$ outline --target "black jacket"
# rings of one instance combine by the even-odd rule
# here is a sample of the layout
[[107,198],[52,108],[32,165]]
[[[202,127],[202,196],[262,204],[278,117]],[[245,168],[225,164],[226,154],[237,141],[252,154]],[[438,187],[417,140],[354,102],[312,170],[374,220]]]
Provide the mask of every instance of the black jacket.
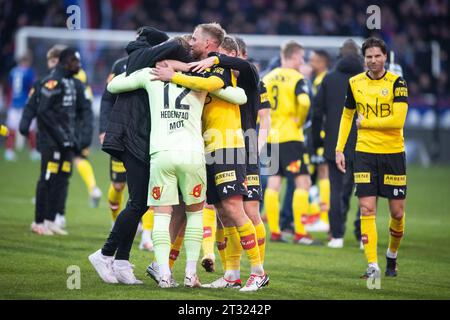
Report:
[[[99,125],[99,132],[102,133],[106,132],[107,125],[110,115],[113,106],[116,100],[118,95],[110,93],[105,87],[101,100],[100,108]],[[120,74],[126,71],[126,67],[127,57],[123,57],[123,58],[116,60],[113,65],[111,72],[108,78],[108,82],[115,76]]]
[[90,145],[92,139],[93,127],[93,114],[90,102],[85,95],[85,87],[79,80],[74,78],[66,73],[61,66],[57,66],[51,73],[33,85],[34,91],[30,97],[25,108],[20,124],[19,129],[22,134],[28,134],[29,127],[33,118],[37,117],[38,133],[38,138],[37,142],[38,150],[45,148],[72,148],[80,150]]
[[[102,150],[117,158],[121,159],[123,153],[126,149],[142,162],[148,164],[150,159],[149,152],[150,118],[148,96],[145,90],[141,89],[135,91],[118,95],[117,99],[111,110],[106,128],[106,132]],[[126,50],[129,56],[126,65],[126,70],[127,74],[146,67],[154,67],[157,61],[168,59],[174,59],[186,62],[190,61],[179,42],[175,40],[167,41],[163,43],[152,47],[143,37],[138,37],[136,41],[132,41],[127,45]]]
[[[328,73],[325,77],[313,102],[312,129],[313,141],[314,149],[324,146],[324,157],[328,160],[335,161],[335,151],[339,130],[340,120],[344,106],[348,83],[349,78],[363,71],[363,64],[362,59],[358,56],[350,56],[340,59],[337,63],[335,69]],[[356,142],[356,126],[354,121],[344,152],[348,159],[353,159]],[[325,137],[323,141],[320,136],[320,132],[323,128],[325,132]]]

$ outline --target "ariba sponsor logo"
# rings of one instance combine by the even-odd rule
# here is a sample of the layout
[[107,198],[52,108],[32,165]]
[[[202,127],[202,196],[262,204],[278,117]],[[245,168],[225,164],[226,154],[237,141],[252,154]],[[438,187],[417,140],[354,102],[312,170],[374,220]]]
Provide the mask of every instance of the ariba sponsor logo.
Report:
[[367,234],[362,234],[361,236],[361,240],[363,244],[368,244],[369,241],[368,236]]
[[179,254],[179,251],[173,250],[171,250],[169,256],[171,260],[176,260]]
[[204,227],[203,230],[203,238],[207,238],[212,236],[212,231],[211,227]]
[[256,242],[254,234],[250,234],[252,235],[245,236],[241,238],[241,244],[243,248],[243,249],[247,250],[252,248],[256,246]]
[[223,242],[217,242],[218,251],[219,250],[224,250],[226,248],[227,242],[227,238],[225,238]]

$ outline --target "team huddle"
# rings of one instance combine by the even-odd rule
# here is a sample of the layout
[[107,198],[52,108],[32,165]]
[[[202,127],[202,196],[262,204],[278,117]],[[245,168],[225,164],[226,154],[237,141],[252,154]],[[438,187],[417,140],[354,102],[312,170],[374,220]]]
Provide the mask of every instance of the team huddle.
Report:
[[[259,212],[264,204],[271,241],[282,241],[280,226],[280,197],[283,176],[294,182],[290,203],[293,220],[294,243],[308,246],[320,244],[308,233],[305,218],[309,214],[311,180],[309,154],[303,129],[316,102],[312,95],[326,99],[324,90],[330,79],[325,73],[316,76],[317,82],[312,94],[307,80],[301,72],[305,51],[301,44],[291,41],[281,47],[280,65],[261,78],[255,65],[248,60],[245,41],[229,36],[218,23],[199,24],[191,35],[171,39],[163,32],[153,27],[142,27],[137,32],[136,39],[126,46],[128,56],[115,62],[102,98],[100,118],[100,139],[103,151],[110,155],[111,186],[107,195],[115,223],[102,248],[91,254],[89,260],[102,280],[107,283],[141,284],[134,274],[129,254],[141,219],[144,227],[140,248],[154,250],[154,260],[145,271],[162,288],[178,287],[171,271],[183,244],[186,255],[184,286],[194,288],[237,288],[241,291],[257,291],[269,285],[269,276],[264,267],[266,244],[266,228]],[[325,130],[325,135],[335,139],[331,146],[333,158],[327,165],[335,168],[335,175],[349,174],[354,178],[361,216],[361,239],[368,263],[364,278],[379,276],[375,217],[378,196],[388,198],[391,213],[389,246],[385,276],[397,276],[397,253],[405,226],[406,171],[404,150],[403,129],[407,111],[407,86],[403,78],[385,69],[387,47],[380,39],[368,38],[361,47],[367,69],[347,77],[345,103],[333,101],[340,118],[324,120],[339,123],[335,132]],[[36,87],[35,106],[41,145],[41,173],[36,192],[36,219],[31,228],[37,233],[65,233],[55,222],[57,212],[63,212],[73,156],[89,146],[92,135],[92,111],[82,82],[74,78],[80,67],[80,58],[75,49],[67,48],[60,52],[58,66]],[[342,203],[342,194],[334,201],[333,194],[341,192],[341,186],[322,178],[321,167],[327,167],[326,161],[319,164],[320,211],[326,213]],[[216,271],[215,242],[217,246],[224,274],[211,284],[201,284],[197,270],[198,261],[208,273]],[[243,251],[250,261],[250,275],[245,283],[241,282],[240,268]],[[261,185],[260,157],[264,152],[264,169],[269,175],[265,191]],[[342,245],[343,234],[331,230],[330,247]],[[124,184],[128,185],[129,199],[121,212]],[[346,151],[351,139],[356,139],[351,159]],[[351,136],[352,125],[356,126],[357,136]],[[330,225],[336,221],[330,212]]]

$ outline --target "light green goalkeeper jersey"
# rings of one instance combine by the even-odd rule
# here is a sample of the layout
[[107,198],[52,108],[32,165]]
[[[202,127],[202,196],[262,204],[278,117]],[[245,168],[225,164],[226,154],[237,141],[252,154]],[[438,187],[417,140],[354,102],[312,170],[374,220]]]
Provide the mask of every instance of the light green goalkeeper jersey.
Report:
[[[203,91],[197,92],[171,83],[159,81],[151,81],[155,77],[151,72],[152,68],[143,68],[127,76],[123,73],[115,77],[108,85],[107,90],[114,94],[141,89],[145,89],[148,94],[151,117],[150,148],[150,154],[162,151],[191,151],[204,153],[204,143],[202,135],[202,129],[201,120],[202,112],[207,93]],[[238,91],[228,91],[228,87],[226,90],[222,89],[214,93],[225,98],[242,100],[245,93]],[[235,90],[240,88],[229,88]]]

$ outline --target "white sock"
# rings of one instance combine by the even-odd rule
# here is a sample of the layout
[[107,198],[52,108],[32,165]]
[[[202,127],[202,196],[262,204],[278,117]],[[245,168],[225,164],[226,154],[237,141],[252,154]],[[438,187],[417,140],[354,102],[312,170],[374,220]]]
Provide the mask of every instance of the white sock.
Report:
[[225,278],[228,280],[233,281],[240,279],[240,270],[226,270],[224,277]]
[[378,270],[380,269],[378,265],[378,263],[369,263],[369,265],[367,266],[372,267]]
[[130,264],[128,260],[114,260],[113,264],[118,267],[128,267]]
[[197,270],[197,261],[186,261],[186,265],[185,272],[186,276],[190,277],[197,274],[196,272]]
[[387,251],[386,256],[389,258],[396,259],[397,257],[397,252],[395,253],[391,252],[388,248]]
[[158,266],[161,279],[162,278],[170,277],[171,275],[171,271],[168,263],[164,263],[159,265]]
[[263,265],[259,265],[255,266],[252,266],[251,269],[251,273],[254,274],[261,276],[264,275],[264,270],[262,266]]

